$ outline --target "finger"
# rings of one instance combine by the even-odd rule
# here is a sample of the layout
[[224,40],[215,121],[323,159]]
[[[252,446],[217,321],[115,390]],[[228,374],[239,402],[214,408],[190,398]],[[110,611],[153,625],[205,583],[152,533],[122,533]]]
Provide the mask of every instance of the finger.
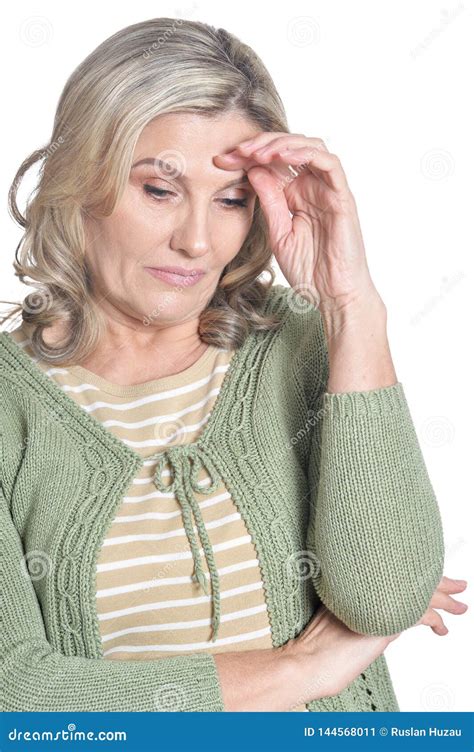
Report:
[[277,157],[285,164],[303,164],[320,180],[323,173],[327,178],[326,184],[332,189],[344,196],[350,196],[350,191],[344,171],[338,157],[334,154],[309,147],[303,147],[294,151],[276,152],[270,151],[263,154],[252,153],[247,156],[241,155],[236,151],[227,154],[214,157],[214,162],[219,166],[233,170],[244,169],[248,170],[252,166],[260,164],[267,164]]
[[292,231],[292,221],[287,202],[281,182],[264,167],[257,166],[249,169],[247,174],[250,182],[254,188],[258,196],[260,205],[267,223],[268,229],[270,246],[274,249],[278,248],[278,244]]
[[434,632],[439,635],[445,635],[449,631],[445,625],[440,615],[433,608],[429,608],[417,624],[424,624],[431,627]]
[[466,588],[467,584],[467,580],[458,580],[443,576],[440,582],[437,587],[437,589],[447,593],[455,593],[462,592]]
[[270,150],[274,151],[291,150],[296,148],[307,147],[322,151],[329,152],[323,140],[319,138],[310,138],[300,134],[288,134],[276,138],[261,146],[246,152],[251,154],[257,152],[262,153]]
[[[270,140],[261,146],[257,145],[236,150],[237,152],[241,151],[250,158],[266,163],[279,155],[284,162],[293,164],[292,160],[294,153],[300,156],[303,161],[311,163],[312,158],[319,152],[329,155],[330,154],[323,140],[319,138],[309,138],[301,134],[287,134]],[[333,165],[327,160],[315,162],[318,173],[307,164],[309,168],[317,177],[321,177],[320,171],[327,172],[324,181],[331,188],[337,191],[343,191],[348,190],[347,179],[337,156],[333,155],[335,166],[339,168],[338,172],[331,172]]]
[[454,614],[459,614],[463,613],[468,609],[468,605],[453,598],[446,593],[436,590],[430,602],[430,607],[435,608],[441,608],[444,610]]
[[[285,135],[285,132],[262,132],[254,137],[240,143],[234,148],[223,154],[214,155],[213,160],[220,162],[223,157],[226,160],[237,157],[241,158],[245,157],[253,151],[265,145],[274,140],[276,136]],[[303,134],[294,134],[299,136]]]
[[[218,167],[235,171],[243,168],[247,173],[251,168],[263,165],[268,166],[270,170],[278,174],[281,179],[278,183],[285,187],[298,175],[291,174],[288,170],[288,164],[294,164],[303,163],[308,156],[305,152],[299,156],[289,152],[285,153],[284,157],[277,153],[266,156],[256,156],[256,153],[245,156],[236,151],[214,157],[214,161]],[[321,172],[320,170],[317,176],[321,180]],[[305,163],[304,168],[308,166]]]
[[[228,159],[254,158],[254,153],[260,152],[270,148],[274,153],[281,148],[288,149],[299,148],[305,146],[310,146],[328,153],[327,148],[321,138],[309,138],[302,134],[292,134],[282,133],[278,138],[278,132],[264,132],[253,138],[240,143],[233,149],[224,154],[216,155],[213,159],[220,162],[221,158]],[[255,159],[255,162],[260,161]]]
[[235,170],[243,169],[247,170],[254,166],[258,166],[259,161],[244,155],[235,150],[225,154],[213,156],[214,163],[220,168],[224,169]]
[[284,155],[291,152],[305,148],[312,153],[320,152],[326,154],[330,153],[322,139],[316,138],[309,138],[297,136],[285,137],[277,138],[260,148],[249,152],[247,156],[258,158],[265,156],[269,153],[274,154],[280,154]]
[[[345,195],[350,193],[347,179],[339,159],[337,155],[319,150],[312,147],[303,147],[296,150],[287,151],[278,153],[283,161],[291,165],[298,164],[304,164],[317,177],[321,178],[322,171],[328,179],[327,182],[330,188],[341,194]],[[262,156],[256,155],[252,155],[258,158],[266,161],[271,157],[271,153],[268,152]]]
[[292,134],[285,132],[270,132],[262,132],[250,139],[240,142],[236,147],[241,153],[246,154],[256,149],[261,148],[278,138],[290,138],[288,137],[305,139],[304,134]]

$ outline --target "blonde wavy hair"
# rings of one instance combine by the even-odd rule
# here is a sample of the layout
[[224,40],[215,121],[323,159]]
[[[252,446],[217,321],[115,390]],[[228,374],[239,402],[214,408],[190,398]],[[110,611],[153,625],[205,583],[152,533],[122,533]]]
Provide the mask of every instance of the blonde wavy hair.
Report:
[[[95,348],[106,328],[103,314],[93,300],[91,278],[85,256],[84,215],[107,216],[112,213],[128,182],[135,146],[143,128],[158,115],[174,112],[192,112],[211,117],[228,112],[243,116],[262,130],[289,132],[283,105],[268,71],[254,51],[229,32],[201,22],[164,17],[129,25],[106,39],[80,63],[67,80],[57,105],[51,141],[23,161],[9,190],[9,209],[13,218],[25,231],[15,253],[14,269],[21,282],[36,287],[1,320],[1,324],[20,313],[37,356],[47,362],[64,365],[82,362]],[[252,225],[239,252],[225,268],[214,295],[199,319],[199,335],[203,341],[229,350],[240,346],[250,330],[273,330],[281,323],[276,315],[263,315],[263,305],[275,278],[266,225],[257,197]],[[37,185],[27,199],[24,217],[17,207],[17,192],[25,172],[41,159]],[[54,349],[43,340],[43,330],[58,321],[66,323],[67,337]],[[267,281],[258,278],[265,272],[271,276]]]

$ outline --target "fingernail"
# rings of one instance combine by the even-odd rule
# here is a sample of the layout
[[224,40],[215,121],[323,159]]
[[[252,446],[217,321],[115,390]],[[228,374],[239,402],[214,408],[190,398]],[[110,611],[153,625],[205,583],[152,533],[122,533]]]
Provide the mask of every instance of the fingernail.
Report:
[[232,159],[237,157],[239,155],[237,155],[234,150],[233,152],[231,152],[224,154],[217,155],[218,158],[228,159]]

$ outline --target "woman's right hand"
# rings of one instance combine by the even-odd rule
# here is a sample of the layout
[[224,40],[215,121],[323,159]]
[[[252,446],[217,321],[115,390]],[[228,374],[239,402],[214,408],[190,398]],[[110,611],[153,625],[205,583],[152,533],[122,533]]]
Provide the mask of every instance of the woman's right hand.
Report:
[[430,626],[434,633],[440,636],[444,636],[448,633],[448,629],[444,623],[443,619],[436,609],[444,610],[455,615],[463,614],[468,609],[468,605],[451,597],[453,594],[457,594],[465,590],[468,581],[462,580],[458,580],[443,576],[434,593],[430,602],[428,609],[417,623],[417,625],[426,625]]
[[317,699],[338,694],[344,689],[379,656],[384,652],[390,642],[394,641],[401,633],[388,636],[377,636],[354,633],[330,611],[322,603],[317,612],[299,635],[282,646],[282,652],[293,662],[295,674],[298,678],[300,695],[292,707]]

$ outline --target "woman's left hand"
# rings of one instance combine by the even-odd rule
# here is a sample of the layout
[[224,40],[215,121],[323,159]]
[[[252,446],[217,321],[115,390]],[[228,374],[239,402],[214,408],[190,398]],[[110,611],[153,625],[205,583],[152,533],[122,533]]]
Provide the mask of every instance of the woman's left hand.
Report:
[[417,625],[423,624],[430,626],[435,633],[442,636],[448,633],[448,629],[445,625],[441,616],[435,609],[441,609],[454,614],[461,614],[465,612],[468,607],[465,603],[455,600],[450,594],[462,592],[467,587],[467,582],[453,579],[443,576],[437,588],[434,593],[427,610],[423,616],[417,623]]
[[[369,273],[356,205],[339,158],[328,151],[322,139],[277,132],[263,132],[248,141],[241,142],[232,152],[214,157],[217,167],[232,170],[244,169],[252,186],[256,192],[267,223],[271,248],[284,275],[290,286],[305,297],[313,297],[312,302],[328,310],[340,309],[371,294],[379,298]],[[287,165],[292,166],[298,175],[292,175]]]

